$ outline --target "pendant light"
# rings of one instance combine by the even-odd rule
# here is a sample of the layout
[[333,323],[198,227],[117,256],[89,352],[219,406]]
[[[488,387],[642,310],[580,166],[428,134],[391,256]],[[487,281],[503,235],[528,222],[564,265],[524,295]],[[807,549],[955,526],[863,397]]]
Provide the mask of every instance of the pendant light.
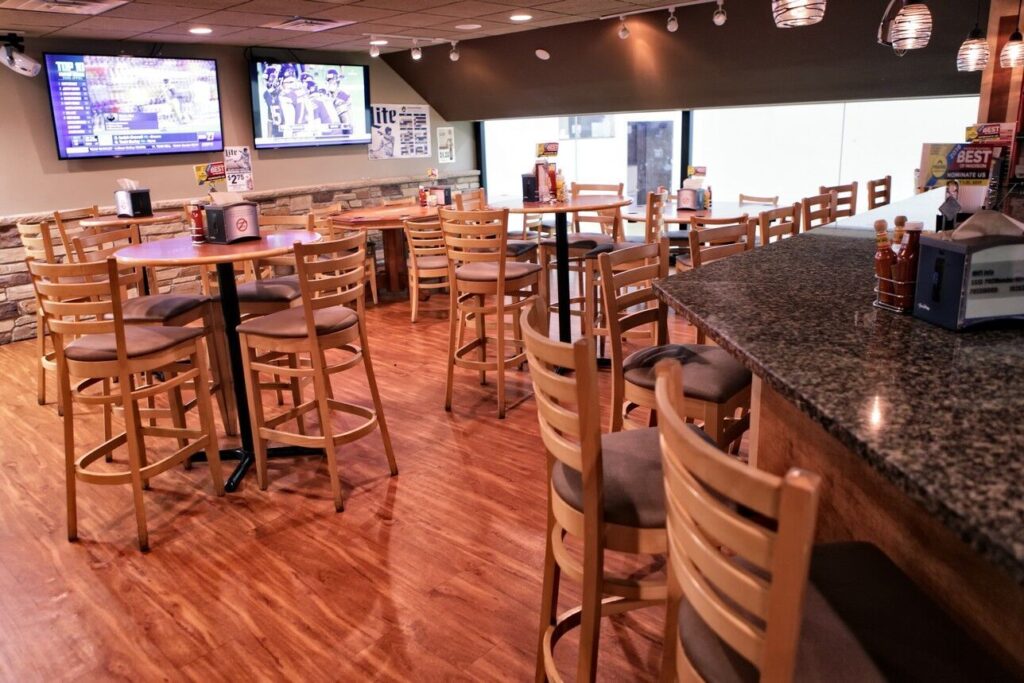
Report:
[[1016,68],[1024,65],[1024,37],[1020,30],[1021,3],[1019,1],[1017,21],[1017,28],[1003,48],[1000,55],[1000,66],[1003,68]]
[[714,25],[720,27],[726,24],[727,18],[727,14],[724,8],[724,0],[717,0],[717,7],[712,16]]
[[990,50],[987,38],[983,37],[980,27],[980,18],[981,0],[978,0],[977,6],[976,25],[959,49],[957,59],[957,71],[966,72],[982,71],[986,68],[990,60]]
[[924,2],[913,2],[909,3],[905,0],[892,0],[883,15],[878,34],[878,42],[892,47],[897,55],[901,56],[909,50],[925,48],[930,41],[932,30],[932,14]]
[[772,9],[774,20],[777,27],[782,28],[787,28],[807,26],[822,22],[826,9],[826,0],[773,0]]

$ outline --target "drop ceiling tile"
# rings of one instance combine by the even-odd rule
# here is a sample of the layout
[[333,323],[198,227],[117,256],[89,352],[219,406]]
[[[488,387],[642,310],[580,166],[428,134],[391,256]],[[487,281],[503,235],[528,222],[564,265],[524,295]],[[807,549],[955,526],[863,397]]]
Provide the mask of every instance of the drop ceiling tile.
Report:
[[326,10],[330,5],[320,2],[309,0],[248,0],[231,7],[231,11],[271,14],[286,16],[308,16]]
[[380,9],[386,9],[398,11],[411,12],[420,11],[431,8],[445,5],[452,4],[452,0],[361,0],[355,5],[361,7],[370,7]]
[[226,9],[232,6],[240,4],[243,0],[136,0],[133,4],[162,5],[178,5],[187,2],[188,6],[191,7],[212,10]]
[[454,17],[468,18],[503,12],[509,12],[509,7],[489,2],[485,2],[474,0],[465,0],[462,1],[422,10],[424,14],[433,14]]
[[214,32],[208,35],[197,36],[201,41],[213,44],[217,44],[217,39],[246,29],[241,27],[218,25],[208,22],[204,20],[173,24],[163,27],[153,32],[165,35],[176,35],[190,37],[189,29],[199,25],[211,28]]
[[36,12],[4,9],[0,9],[0,25],[4,26],[16,24],[24,26],[49,27],[64,27],[78,22],[82,19],[82,15],[63,14],[43,12]]
[[330,7],[321,3],[319,12],[309,15],[319,18],[324,18],[357,22],[375,21],[396,16],[403,16],[398,12],[392,10],[358,6],[346,5]]
[[267,24],[278,22],[282,19],[281,15],[264,14],[260,13],[240,12],[229,10],[225,10],[212,13],[204,16],[202,20],[215,24],[243,27],[261,27]]
[[171,20],[161,20],[157,19],[151,20],[120,18],[104,16],[89,17],[75,24],[71,28],[78,30],[101,30],[123,32],[131,34],[138,34],[156,31],[175,22]]
[[[110,17],[136,19],[178,21],[185,21],[211,12],[208,8],[198,8],[179,5],[157,5],[138,3],[130,3],[111,10],[102,14],[104,18]],[[187,0],[182,0],[183,4]]]
[[272,43],[294,35],[292,32],[271,29],[257,28],[247,28],[231,34],[223,38],[213,42],[232,45],[268,45]]
[[[133,36],[133,40],[156,43],[192,44],[203,43],[210,43],[213,36],[206,36],[158,31],[154,32]],[[214,42],[220,43],[219,40]],[[221,38],[226,37],[222,35]]]
[[612,13],[634,11],[641,8],[631,3],[618,0],[560,0],[539,6],[543,10],[565,14],[572,14],[587,17],[594,17]]
[[324,33],[340,36],[361,36],[365,33],[368,34],[379,33],[383,34],[400,33],[398,29],[405,28],[391,24],[387,24],[386,20],[381,22],[373,22],[357,23],[330,29]]
[[127,39],[139,34],[139,31],[120,29],[90,28],[86,29],[75,26],[70,26],[59,29],[47,35],[51,37],[120,40]]
[[559,13],[547,11],[535,8],[527,8],[524,12],[532,15],[532,20],[525,22],[513,22],[509,17],[518,12],[514,9],[507,9],[500,12],[482,16],[477,18],[509,24],[519,27],[523,30],[527,30],[538,25],[538,22],[553,19],[562,19],[567,18],[571,20],[578,20],[578,18]]
[[309,48],[319,48],[338,43],[338,37],[319,33],[303,34],[302,33],[292,36],[288,36],[271,44],[276,47]]

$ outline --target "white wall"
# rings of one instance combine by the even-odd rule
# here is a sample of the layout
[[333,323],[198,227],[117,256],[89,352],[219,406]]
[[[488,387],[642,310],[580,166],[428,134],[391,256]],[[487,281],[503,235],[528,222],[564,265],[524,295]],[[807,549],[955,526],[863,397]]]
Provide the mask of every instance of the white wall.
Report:
[[[191,166],[220,159],[220,154],[194,154],[59,161],[57,156],[45,75],[29,80],[6,69],[0,71],[0,216],[98,204],[110,204],[117,177],[134,177],[150,188],[154,200],[173,199],[197,195]],[[436,155],[436,134],[432,133],[432,159],[369,161],[366,145],[322,148],[254,151],[254,176],[257,191],[347,180],[424,175],[428,167],[438,167],[442,173],[474,169],[475,153],[471,123],[448,124],[432,109],[431,126],[452,125],[456,128],[456,163],[438,166]],[[253,145],[248,67],[241,48],[166,44],[162,53],[167,56],[212,57],[218,61],[225,145]],[[384,62],[359,54],[301,52],[299,57],[370,64],[370,89],[372,101],[380,103],[424,103],[423,99]],[[137,49],[148,51],[149,46],[91,41],[39,41],[31,41],[31,55],[38,58],[42,51],[94,52],[102,54]]]

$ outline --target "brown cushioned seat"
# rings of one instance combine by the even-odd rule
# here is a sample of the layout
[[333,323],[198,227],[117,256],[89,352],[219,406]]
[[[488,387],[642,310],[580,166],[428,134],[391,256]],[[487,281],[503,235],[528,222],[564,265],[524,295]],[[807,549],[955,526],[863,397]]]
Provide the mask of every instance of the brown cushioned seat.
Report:
[[[477,262],[475,263],[468,263],[457,268],[455,272],[457,279],[468,281],[481,282],[496,281],[498,276],[497,263],[489,262]],[[541,266],[533,263],[507,261],[505,265],[505,281],[518,279],[541,271]]]
[[448,262],[447,256],[440,254],[436,255],[420,256],[416,257],[416,264],[419,269],[431,269],[429,270],[447,268]]
[[123,316],[125,321],[130,323],[141,322],[159,322],[171,319],[201,306],[209,301],[208,297],[200,295],[166,293],[136,297],[123,302]]
[[[662,464],[658,428],[648,428],[601,434],[604,514],[606,522],[638,528],[664,528],[666,518]],[[583,512],[583,486],[581,473],[557,461],[552,469],[552,485],[559,496],[574,509]],[[698,427],[691,425],[692,429],[713,446],[713,441]]]
[[677,241],[689,241],[689,229],[685,229],[681,230],[668,230],[663,233],[668,238],[670,242]]
[[[604,253],[608,253],[632,247],[638,246],[638,244],[630,241],[623,242],[612,242],[604,244],[601,244],[592,249],[585,254],[585,258],[590,259],[597,259],[600,254]],[[641,244],[644,242],[641,238]]]
[[519,240],[508,239],[507,242],[507,254],[512,257],[518,257],[537,250],[538,246],[537,241]]
[[[812,584],[807,586],[793,681],[821,683],[872,683],[886,680],[855,636]],[[710,629],[688,601],[684,598],[680,605],[678,627],[679,639],[687,658],[704,680],[719,683],[756,683],[761,679],[758,670]]]
[[[202,336],[204,332],[203,328],[189,327],[126,326],[124,330],[127,356],[133,358],[145,356],[169,349],[191,339]],[[65,356],[71,360],[88,362],[117,361],[117,348],[114,333],[84,335],[72,341],[65,349]]]
[[279,277],[252,281],[239,285],[237,289],[239,301],[244,302],[291,302],[301,296],[301,289],[296,275],[290,275]]
[[[611,236],[601,233],[578,233],[570,232],[567,236],[570,248],[577,250],[580,249],[592,249],[598,245],[611,243],[615,241]],[[552,247],[556,246],[556,237],[547,237],[540,240],[542,245]]]
[[725,350],[717,346],[688,344],[670,344],[646,348],[629,355],[623,362],[624,379],[637,386],[654,391],[655,384],[654,366],[665,357],[683,362],[685,395],[690,398],[717,403],[723,402],[751,383],[751,373]]
[[[305,337],[308,333],[304,307],[294,307],[267,315],[255,317],[240,324],[237,328],[237,332],[277,338],[290,338]],[[350,308],[341,305],[315,310],[313,315],[317,335],[331,334],[353,326],[358,322],[358,315]]]

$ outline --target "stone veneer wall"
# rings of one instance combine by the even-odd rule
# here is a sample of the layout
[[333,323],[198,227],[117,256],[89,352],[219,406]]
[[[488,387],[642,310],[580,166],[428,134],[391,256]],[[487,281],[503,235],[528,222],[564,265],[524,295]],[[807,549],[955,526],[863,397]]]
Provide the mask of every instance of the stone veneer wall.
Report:
[[[358,208],[379,205],[385,200],[416,196],[424,178],[399,177],[253,192],[243,194],[247,199],[259,203],[261,212],[272,214],[298,214],[339,202],[344,208]],[[36,321],[36,301],[25,262],[25,256],[16,224],[39,222],[52,219],[52,214],[26,214],[13,216],[0,216],[0,345],[34,337]],[[161,269],[157,272],[160,291],[199,291],[199,269],[192,267]],[[143,240],[158,239],[187,234],[187,227],[184,222],[142,227]],[[469,171],[464,173],[440,178],[438,184],[450,186],[457,190],[479,188],[479,171]],[[154,210],[175,210],[198,198],[155,202]],[[100,207],[106,213],[113,213],[113,207]],[[59,239],[54,228],[54,239]]]

